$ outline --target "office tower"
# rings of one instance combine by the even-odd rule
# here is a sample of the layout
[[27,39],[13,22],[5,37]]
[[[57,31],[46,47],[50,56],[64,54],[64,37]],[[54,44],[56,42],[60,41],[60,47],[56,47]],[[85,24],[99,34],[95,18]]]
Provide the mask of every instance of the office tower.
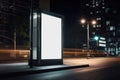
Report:
[[[103,0],[82,0],[81,3],[82,1],[81,5],[82,17],[85,17],[90,24],[90,38],[89,42],[90,40],[90,45],[91,49],[95,49],[104,50],[104,47],[103,46],[99,46],[99,42],[93,40],[95,36],[104,37],[105,39],[106,34],[105,19],[105,1]],[[90,23],[92,20],[96,20],[97,21],[96,25],[91,25],[91,23]]]
[[107,35],[106,33],[107,46],[107,50],[109,54],[110,55],[115,56],[119,55],[120,47],[120,21],[119,16],[120,18],[120,12],[119,8],[120,6],[118,1],[116,0],[113,1],[109,0],[105,3],[107,3],[106,6],[105,13],[106,13],[105,17],[106,15],[106,27]]
[[119,12],[120,13],[119,7],[120,7],[116,0],[115,1],[105,0],[83,0],[81,4],[83,16],[86,16],[89,20],[94,19],[98,20],[97,21],[97,24],[95,28],[93,28],[95,29],[91,28],[91,33],[90,35],[92,39],[94,37],[92,36],[98,35],[96,36],[101,36],[106,38],[106,45],[105,49],[108,53],[110,55],[118,55],[118,53],[120,50],[120,37],[119,39],[120,35],[120,19],[118,17],[120,16]]
[[[17,41],[18,40],[17,44],[23,44],[24,41],[27,40],[25,35],[28,35],[29,37],[29,16],[30,12],[31,0],[0,0],[0,44],[4,46],[4,47],[7,46],[8,48],[8,45],[13,45],[13,43],[16,37]],[[38,0],[35,0],[31,3],[33,4],[33,8],[37,8],[39,4],[37,3],[39,3]],[[23,39],[23,41],[21,37],[25,37]]]

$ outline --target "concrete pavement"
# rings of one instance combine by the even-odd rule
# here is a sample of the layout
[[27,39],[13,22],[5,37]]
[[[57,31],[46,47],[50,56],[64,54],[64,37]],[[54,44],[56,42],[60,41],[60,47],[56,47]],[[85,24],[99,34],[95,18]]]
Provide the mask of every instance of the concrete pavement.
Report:
[[[53,71],[64,70],[69,69],[80,68],[92,66],[94,67],[101,66],[101,67],[107,64],[108,67],[108,64],[117,63],[119,62],[120,64],[120,57],[100,57],[96,58],[96,57],[94,58],[88,58],[90,59],[84,58],[65,58],[64,60],[64,64],[62,65],[58,65],[46,66],[42,66],[36,67],[36,66],[32,68],[29,68],[28,63],[26,62],[22,63],[18,63],[4,64],[0,64],[0,78],[4,76],[13,76],[17,75],[15,76],[19,75],[17,76],[22,75],[26,75],[30,74],[41,73]],[[100,62],[100,66],[99,64]]]
[[17,75],[15,76],[24,75],[33,74],[37,73],[41,73],[55,71],[62,70],[71,69],[78,68],[89,67],[89,64],[85,64],[81,63],[82,64],[78,63],[80,64],[71,64],[70,61],[72,59],[68,60],[64,59],[64,64],[62,65],[58,65],[44,66],[35,66],[32,68],[29,67],[27,62],[19,63],[12,63],[0,64],[0,78],[3,78],[4,76],[8,76],[6,77],[10,76],[14,76]]

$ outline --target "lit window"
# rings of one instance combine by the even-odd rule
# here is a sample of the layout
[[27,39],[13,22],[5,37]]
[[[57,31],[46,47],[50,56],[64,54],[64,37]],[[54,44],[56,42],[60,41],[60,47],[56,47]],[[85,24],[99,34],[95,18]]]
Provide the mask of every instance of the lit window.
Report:
[[110,43],[110,45],[113,45],[113,43]]
[[91,33],[95,35],[97,33],[93,32]]
[[97,4],[96,2],[96,6],[99,6],[98,2]]
[[108,7],[107,9],[106,7],[105,12],[108,13],[110,9]]
[[110,25],[110,21],[106,21],[106,25]]
[[115,36],[115,32],[113,32],[113,36]]
[[105,3],[102,3],[102,5],[105,5]]
[[101,25],[98,25],[98,27],[101,27]]
[[95,20],[101,20],[101,17],[100,17]]
[[96,13],[99,13],[99,11],[96,11]]
[[102,26],[100,25],[96,25],[97,28],[98,26],[98,28]]
[[93,14],[93,12],[90,12],[90,14]]
[[111,42],[111,38],[110,39],[109,37],[108,42]]
[[105,9],[105,6],[103,6],[102,9]]
[[97,27],[99,27],[98,24]]
[[115,29],[115,27],[114,26],[110,26],[110,31],[116,30]]
[[87,6],[89,6],[88,2],[86,5]]
[[95,7],[95,5],[92,6]]

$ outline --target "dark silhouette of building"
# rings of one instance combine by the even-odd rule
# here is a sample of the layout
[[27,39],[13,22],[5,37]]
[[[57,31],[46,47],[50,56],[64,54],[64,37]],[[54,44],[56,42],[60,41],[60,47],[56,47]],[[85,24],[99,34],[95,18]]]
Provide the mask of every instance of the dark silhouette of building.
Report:
[[[120,12],[119,7],[120,7],[117,1],[115,0],[114,2],[109,0],[83,0],[80,2],[82,2],[81,4],[82,16],[88,18],[88,20],[95,19],[97,20],[97,24],[95,28],[91,28],[91,33],[90,35],[92,39],[94,35],[95,36],[101,36],[106,38],[106,46],[105,48],[98,48],[101,49],[103,50],[104,49],[108,52],[109,55],[118,55],[118,53],[120,50],[120,37],[119,39],[120,35],[120,22],[119,18],[120,16]],[[91,44],[92,42],[91,47],[94,46],[92,41]],[[98,47],[98,45],[95,46]]]
[[90,45],[91,49],[105,50],[103,49],[106,47],[100,46],[99,45],[99,40],[95,41],[97,40],[94,40],[95,35],[96,36],[101,37],[106,37],[106,33],[105,20],[105,4],[104,0],[83,0],[81,1],[82,3],[81,4],[82,18],[86,18],[86,19],[89,23],[93,20],[97,20],[95,21],[97,22],[95,26],[91,25],[90,26]]
[[[27,40],[27,42],[29,38],[26,36],[29,36],[29,17],[31,4],[31,0],[0,0],[0,44],[3,45],[13,45],[15,38],[17,39],[17,44],[19,44],[20,45],[26,43],[23,41]],[[39,4],[39,0],[33,0],[32,5],[33,3],[33,8],[38,8]]]
[[107,5],[106,3],[106,7],[105,11],[106,15],[105,14],[106,18],[106,27],[107,35],[106,33],[107,46],[107,50],[110,56],[111,55],[119,55],[120,47],[119,43],[120,45],[120,21],[119,16],[120,18],[120,12],[119,8],[120,6],[118,1],[116,0],[114,0],[114,2],[110,0],[106,1]]

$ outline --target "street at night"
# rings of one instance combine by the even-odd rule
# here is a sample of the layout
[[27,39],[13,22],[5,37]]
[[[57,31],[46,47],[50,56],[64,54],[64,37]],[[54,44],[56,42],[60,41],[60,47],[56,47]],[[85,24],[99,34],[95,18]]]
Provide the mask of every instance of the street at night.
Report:
[[78,68],[70,69],[54,71],[48,72],[40,73],[25,75],[21,75],[17,76],[15,75],[10,77],[9,75],[9,77],[5,76],[6,77],[1,78],[1,80],[34,80],[32,79],[37,80],[119,80],[120,78],[119,76],[120,72],[120,57],[105,57],[101,58],[88,58],[90,59],[84,58],[77,58],[71,59],[73,58],[64,59],[64,64],[71,65],[89,64],[89,67]]
[[0,0],[0,80],[120,80],[120,4],[119,6],[120,1],[116,0],[68,0],[12,0]]

